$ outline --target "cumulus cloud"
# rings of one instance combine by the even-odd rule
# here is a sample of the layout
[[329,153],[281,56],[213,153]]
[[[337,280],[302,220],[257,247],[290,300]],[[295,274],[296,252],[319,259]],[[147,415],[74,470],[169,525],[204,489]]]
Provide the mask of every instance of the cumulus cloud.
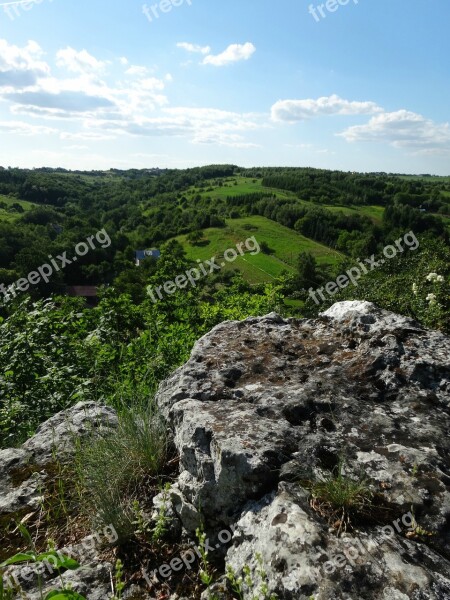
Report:
[[20,47],[10,44],[5,39],[0,39],[0,89],[21,89],[36,84],[40,77],[48,76],[50,70],[49,66],[42,60],[43,51],[39,45],[33,41],[28,41],[24,47]]
[[131,66],[124,57],[120,60],[125,74],[132,75],[132,80],[123,81],[117,80],[107,83],[101,79],[99,75],[107,75],[107,67],[109,63],[98,59],[85,50],[78,51],[70,47],[57,51],[55,63],[65,68],[69,76],[53,76],[49,65],[40,59],[44,53],[36,42],[31,41],[21,48],[0,39],[0,98],[8,102],[12,113],[36,118],[81,120],[82,125],[86,119],[130,120],[167,104],[167,99],[163,92],[165,85],[172,80],[169,75],[162,79],[149,76],[149,70],[145,67]]
[[211,50],[210,46],[202,46],[186,42],[179,42],[178,44],[177,42],[177,47],[185,50],[188,52],[192,53],[209,54]]
[[272,120],[277,121],[297,122],[315,117],[335,115],[353,115],[372,114],[383,111],[376,103],[368,101],[362,102],[345,100],[336,95],[332,95],[328,97],[321,97],[317,99],[283,100],[276,102],[271,109],[271,114]]
[[14,121],[2,121],[0,124],[0,132],[26,136],[37,135],[52,134],[57,132],[58,130],[44,126],[32,125],[24,122]]
[[[210,108],[170,107],[164,89],[174,80],[168,72],[159,78],[151,75],[153,69],[130,64],[125,57],[119,58],[115,62],[122,75],[110,74],[108,62],[98,59],[85,50],[79,51],[69,47],[58,51],[54,59],[57,64],[66,68],[67,73],[61,76],[52,74],[50,66],[42,61],[43,50],[34,42],[29,42],[25,47],[3,46],[6,51],[0,61],[0,99],[9,104],[10,112],[14,115],[11,127],[1,129],[6,132],[17,132],[24,135],[41,132],[58,133],[62,139],[77,142],[93,142],[125,136],[182,136],[194,143],[206,143],[243,148],[255,146],[243,136],[246,132],[266,126],[267,116],[233,112]],[[52,121],[59,129],[48,127],[39,129],[37,125],[27,125],[18,119],[26,118]],[[245,48],[239,52],[231,51],[216,64],[242,58],[246,53]],[[70,125],[70,131],[64,131],[66,123]]]
[[450,123],[439,124],[419,114],[405,110],[400,110],[395,112],[384,112],[371,118],[367,124],[349,127],[343,132],[338,134],[349,142],[383,142],[388,143],[397,148],[405,148],[428,154],[450,152]]
[[38,92],[26,92],[6,94],[2,95],[6,100],[10,100],[18,104],[33,107],[62,110],[72,112],[86,112],[101,108],[115,106],[112,102],[105,98],[94,96],[90,96],[81,92],[64,91],[60,93],[56,94],[40,91]]
[[126,74],[128,75],[135,76],[143,76],[147,75],[148,71],[147,67],[143,66],[132,65],[126,70]]
[[99,60],[90,54],[85,49],[78,51],[68,46],[67,48],[59,50],[56,55],[56,62],[57,66],[65,68],[70,72],[79,73],[99,73],[103,71],[107,63]]
[[251,143],[247,142],[241,134],[246,131],[252,130],[259,127],[257,116],[252,114],[244,114],[208,108],[169,107],[162,109],[162,114],[156,117],[145,117],[136,119],[132,122],[105,121],[97,123],[97,127],[109,132],[124,133],[135,136],[168,136],[189,137],[193,143],[208,143],[241,148],[256,147]]
[[248,42],[244,44],[232,44],[223,52],[217,55],[210,54],[203,59],[203,64],[209,64],[218,67],[227,65],[231,63],[249,59],[253,55],[257,48],[252,43]]

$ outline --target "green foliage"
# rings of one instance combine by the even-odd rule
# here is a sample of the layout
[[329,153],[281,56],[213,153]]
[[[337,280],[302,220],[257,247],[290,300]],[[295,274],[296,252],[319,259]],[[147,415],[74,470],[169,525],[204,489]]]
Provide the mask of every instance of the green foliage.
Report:
[[170,487],[170,483],[166,483],[162,491],[162,500],[161,505],[159,508],[155,526],[152,532],[152,538],[153,542],[160,542],[163,538],[167,531],[167,523],[168,519],[167,514]]
[[299,289],[312,287],[315,288],[320,283],[317,271],[317,264],[313,254],[306,252],[301,252],[298,258],[298,271],[296,279],[296,283]]
[[320,481],[314,483],[311,488],[311,493],[314,498],[329,503],[332,507],[350,510],[356,509],[369,501],[372,495],[369,489],[365,483],[360,481],[355,481],[343,475],[341,465],[336,475],[325,477]]
[[115,567],[114,581],[115,585],[115,593],[111,600],[122,600],[122,593],[125,586],[123,579],[123,563],[119,558],[116,562]]
[[203,584],[209,587],[212,583],[214,579],[212,572],[211,567],[208,560],[208,553],[206,549],[206,534],[202,526],[196,529],[196,535],[198,542],[198,550],[200,554],[201,565],[200,567],[199,576]]
[[313,481],[301,481],[302,485],[310,491],[312,499],[311,506],[320,514],[328,519],[330,523],[337,528],[338,533],[346,529],[355,517],[363,517],[372,506],[373,493],[364,479],[356,480],[344,475],[344,462],[341,460],[334,472],[327,475],[320,475],[318,479]]
[[85,334],[88,321],[81,312],[81,303],[66,298],[59,303],[42,301],[33,306],[27,299],[17,309],[0,327],[0,420],[1,444],[6,446],[16,439],[26,438],[39,423],[59,411],[73,404],[84,396],[83,376],[84,368],[79,356],[79,344]]
[[79,448],[76,460],[78,476],[83,490],[81,499],[84,511],[93,522],[94,527],[113,525],[122,542],[134,534],[136,529],[136,501],[138,500],[139,484],[143,484],[148,478],[157,476],[164,466],[168,455],[168,443],[166,425],[151,404],[146,407],[136,407],[123,409],[119,414],[119,423],[115,432],[104,435],[94,435]]
[[[13,592],[10,587],[5,587],[4,574],[4,569],[10,566],[24,563],[37,565],[50,563],[53,570],[60,572],[62,569],[67,570],[77,570],[80,566],[77,561],[54,550],[42,553],[37,553],[31,536],[29,532],[23,524],[18,523],[17,527],[27,542],[30,549],[28,552],[22,552],[15,555],[0,563],[0,600],[11,600],[13,596]],[[42,590],[42,582],[40,572],[37,571],[39,590],[41,600],[86,600],[84,597],[70,589],[64,587],[62,580],[62,589],[50,591],[44,596]]]
[[[407,251],[404,255],[400,254],[394,259],[385,261],[385,264],[361,278],[358,283],[358,287],[350,286],[319,307],[312,307],[312,315],[319,310],[324,310],[333,303],[344,300],[366,300],[374,303],[382,308],[414,318],[428,328],[437,329],[450,333],[450,248],[444,244],[431,239],[426,236],[419,236],[420,244],[419,248],[413,252]],[[439,280],[430,279],[429,275],[434,273],[438,275]]]
[[258,567],[257,571],[260,581],[259,588],[251,576],[251,570],[248,564],[242,567],[243,577],[238,577],[231,565],[227,565],[226,572],[226,576],[231,589],[234,595],[238,600],[242,600],[250,594],[253,600],[277,600],[278,596],[269,592],[268,582],[268,576],[265,570],[263,559],[260,553],[256,553],[255,556]]

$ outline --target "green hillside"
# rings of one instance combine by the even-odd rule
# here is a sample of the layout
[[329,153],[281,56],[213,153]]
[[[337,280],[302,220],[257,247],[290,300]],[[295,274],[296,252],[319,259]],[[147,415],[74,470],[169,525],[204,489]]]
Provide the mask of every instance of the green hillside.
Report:
[[24,200],[19,200],[13,197],[2,195],[0,193],[0,222],[12,222],[18,219],[22,213],[16,212],[9,212],[7,207],[6,209],[1,207],[2,203],[4,203],[9,207],[15,204],[19,204],[23,209],[25,213],[30,210],[35,206],[32,203]]
[[[275,188],[263,186],[261,178],[253,178],[237,176],[233,177],[225,178],[221,181],[222,185],[211,185],[205,188],[190,188],[185,196],[190,200],[194,200],[197,194],[204,198],[211,198],[212,200],[221,199],[225,200],[228,196],[236,196],[260,192],[264,192],[268,194],[273,194],[278,198],[287,199],[291,198],[294,201],[308,207],[317,206],[317,204],[298,198],[296,194],[292,192]],[[368,216],[375,224],[381,224],[384,211],[384,207],[375,205],[371,206],[364,205],[353,207],[328,204],[320,204],[320,206],[333,212],[342,212],[345,214],[358,214]]]
[[187,241],[187,236],[183,235],[176,238],[183,246],[189,259],[194,261],[198,259],[203,261],[215,256],[220,258],[227,249],[233,247],[254,235],[259,244],[265,242],[273,253],[270,254],[261,253],[252,256],[249,252],[232,263],[227,263],[224,270],[239,269],[247,281],[251,283],[259,283],[271,281],[285,271],[294,272],[299,252],[308,251],[316,257],[318,264],[333,264],[344,256],[323,245],[305,237],[260,215],[237,219],[226,220],[227,228],[211,228],[204,231],[205,241],[198,245],[193,245]]

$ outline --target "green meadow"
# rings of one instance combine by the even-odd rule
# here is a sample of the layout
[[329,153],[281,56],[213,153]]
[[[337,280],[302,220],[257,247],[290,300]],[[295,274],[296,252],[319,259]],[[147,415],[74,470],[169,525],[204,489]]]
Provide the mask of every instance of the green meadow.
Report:
[[[30,210],[34,207],[34,204],[27,201],[22,200],[18,200],[17,198],[6,196],[0,194],[0,203],[4,202],[9,206],[15,204],[19,204],[24,210],[26,212]],[[11,213],[6,209],[0,208],[0,222],[12,222],[18,219],[22,213]]]
[[259,244],[265,242],[269,247],[271,254],[260,253],[256,255],[247,253],[232,263],[226,263],[224,270],[236,269],[240,270],[247,281],[254,284],[272,281],[285,271],[293,273],[296,269],[296,262],[300,252],[308,251],[316,257],[318,264],[333,264],[342,259],[343,255],[294,231],[264,217],[257,216],[226,220],[226,228],[212,228],[204,230],[204,241],[198,245],[194,245],[187,241],[187,236],[183,235],[176,238],[183,246],[189,259],[204,261],[214,256],[218,258],[218,265],[225,251],[254,236]]
[[365,215],[371,219],[375,224],[381,224],[385,207],[375,205],[371,206],[367,206],[363,205],[355,207],[329,205],[325,204],[321,205],[317,205],[305,200],[299,199],[295,193],[274,188],[266,187],[262,187],[262,179],[256,179],[240,177],[226,179],[223,186],[212,186],[206,189],[201,189],[191,188],[186,197],[193,199],[196,194],[200,194],[203,198],[220,199],[225,199],[229,196],[234,196],[262,192],[272,193],[278,198],[289,198],[309,207],[314,206],[320,206],[332,212],[342,212],[345,214],[360,214]]

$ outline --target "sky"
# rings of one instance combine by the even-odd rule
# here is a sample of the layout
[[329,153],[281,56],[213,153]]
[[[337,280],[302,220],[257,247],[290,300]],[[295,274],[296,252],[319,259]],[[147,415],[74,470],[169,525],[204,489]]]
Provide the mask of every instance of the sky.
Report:
[[208,164],[229,163],[241,166],[301,166],[366,172],[429,173],[450,176],[450,153],[449,0],[179,0],[72,0],[0,0],[0,165],[29,168],[47,166],[71,169],[186,168]]

